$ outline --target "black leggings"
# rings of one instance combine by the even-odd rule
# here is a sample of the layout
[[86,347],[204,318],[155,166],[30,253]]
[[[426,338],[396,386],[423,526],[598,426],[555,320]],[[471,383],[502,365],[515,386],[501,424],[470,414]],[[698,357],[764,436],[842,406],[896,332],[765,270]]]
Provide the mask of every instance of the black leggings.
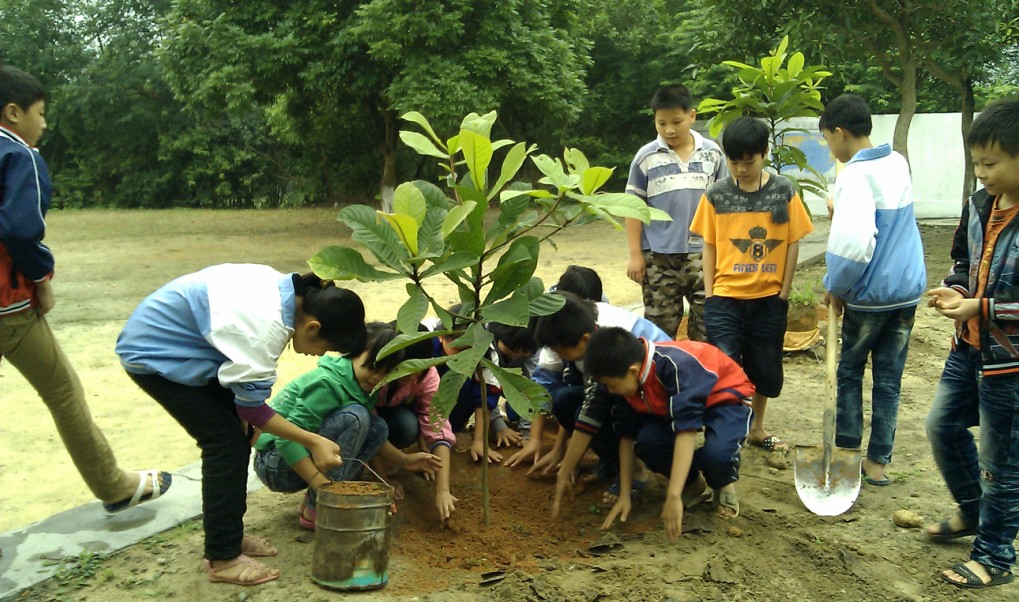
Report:
[[205,536],[205,558],[209,560],[229,560],[239,556],[244,532],[243,517],[246,511],[246,492],[250,446],[236,411],[233,392],[215,382],[199,387],[183,385],[166,379],[160,375],[128,374],[136,384],[163,407],[186,431],[196,442],[201,451],[203,524]]

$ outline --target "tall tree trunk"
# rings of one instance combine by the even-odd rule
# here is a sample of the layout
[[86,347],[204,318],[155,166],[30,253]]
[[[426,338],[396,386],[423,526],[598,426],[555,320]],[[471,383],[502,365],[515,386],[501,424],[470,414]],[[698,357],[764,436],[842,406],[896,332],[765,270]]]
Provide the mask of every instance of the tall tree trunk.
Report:
[[908,135],[912,119],[917,109],[917,78],[918,68],[915,61],[910,58],[905,58],[901,61],[902,75],[900,88],[901,102],[901,108],[895,126],[893,136],[893,149],[900,153],[908,160]]
[[961,124],[964,164],[963,201],[973,193],[975,188],[975,176],[973,163],[969,159],[969,148],[966,141],[974,119],[975,107],[973,85],[971,77],[965,77],[962,83]]
[[393,202],[396,183],[397,149],[399,135],[397,121],[395,112],[383,108],[382,113],[384,124],[384,138],[382,147],[383,157],[383,165],[380,189],[381,205],[384,212],[391,213],[393,209]]

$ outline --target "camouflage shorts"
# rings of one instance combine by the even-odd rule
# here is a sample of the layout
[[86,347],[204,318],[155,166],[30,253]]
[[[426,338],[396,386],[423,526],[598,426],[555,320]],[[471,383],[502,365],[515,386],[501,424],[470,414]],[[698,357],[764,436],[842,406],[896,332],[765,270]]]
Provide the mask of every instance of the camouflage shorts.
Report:
[[703,318],[704,304],[704,285],[701,253],[671,254],[656,253],[646,250],[642,252],[645,260],[647,277],[642,287],[645,317],[671,336],[676,337],[684,314],[684,297],[690,305],[690,314],[687,327],[687,336],[690,340],[705,341],[706,337]]

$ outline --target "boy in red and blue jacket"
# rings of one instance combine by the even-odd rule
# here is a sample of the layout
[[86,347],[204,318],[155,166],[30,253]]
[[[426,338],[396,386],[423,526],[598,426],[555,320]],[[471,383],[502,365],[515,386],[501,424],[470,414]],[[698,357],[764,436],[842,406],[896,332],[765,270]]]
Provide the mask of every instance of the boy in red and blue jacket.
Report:
[[[622,328],[603,328],[595,332],[589,341],[585,360],[588,375],[612,394],[626,401],[612,407],[613,426],[620,435],[620,496],[602,527],[609,528],[617,516],[625,522],[631,507],[630,495],[634,454],[652,470],[669,478],[666,500],[662,514],[667,535],[672,542],[681,534],[683,508],[705,499],[706,487],[712,487],[715,510],[724,518],[738,517],[739,508],[734,485],[739,475],[740,451],[748,433],[751,418],[750,399],[755,389],[739,365],[716,347],[705,343],[684,341],[654,343],[637,337]],[[696,432],[705,431],[703,446],[695,450]],[[582,428],[585,413],[583,409],[576,428]]]

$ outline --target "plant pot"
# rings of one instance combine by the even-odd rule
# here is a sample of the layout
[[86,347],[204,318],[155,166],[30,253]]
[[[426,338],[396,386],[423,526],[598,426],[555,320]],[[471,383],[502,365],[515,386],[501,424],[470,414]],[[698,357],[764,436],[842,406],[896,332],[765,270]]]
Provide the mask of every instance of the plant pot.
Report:
[[816,330],[818,326],[818,306],[813,304],[808,305],[791,303],[788,308],[787,321],[787,332],[810,332]]

